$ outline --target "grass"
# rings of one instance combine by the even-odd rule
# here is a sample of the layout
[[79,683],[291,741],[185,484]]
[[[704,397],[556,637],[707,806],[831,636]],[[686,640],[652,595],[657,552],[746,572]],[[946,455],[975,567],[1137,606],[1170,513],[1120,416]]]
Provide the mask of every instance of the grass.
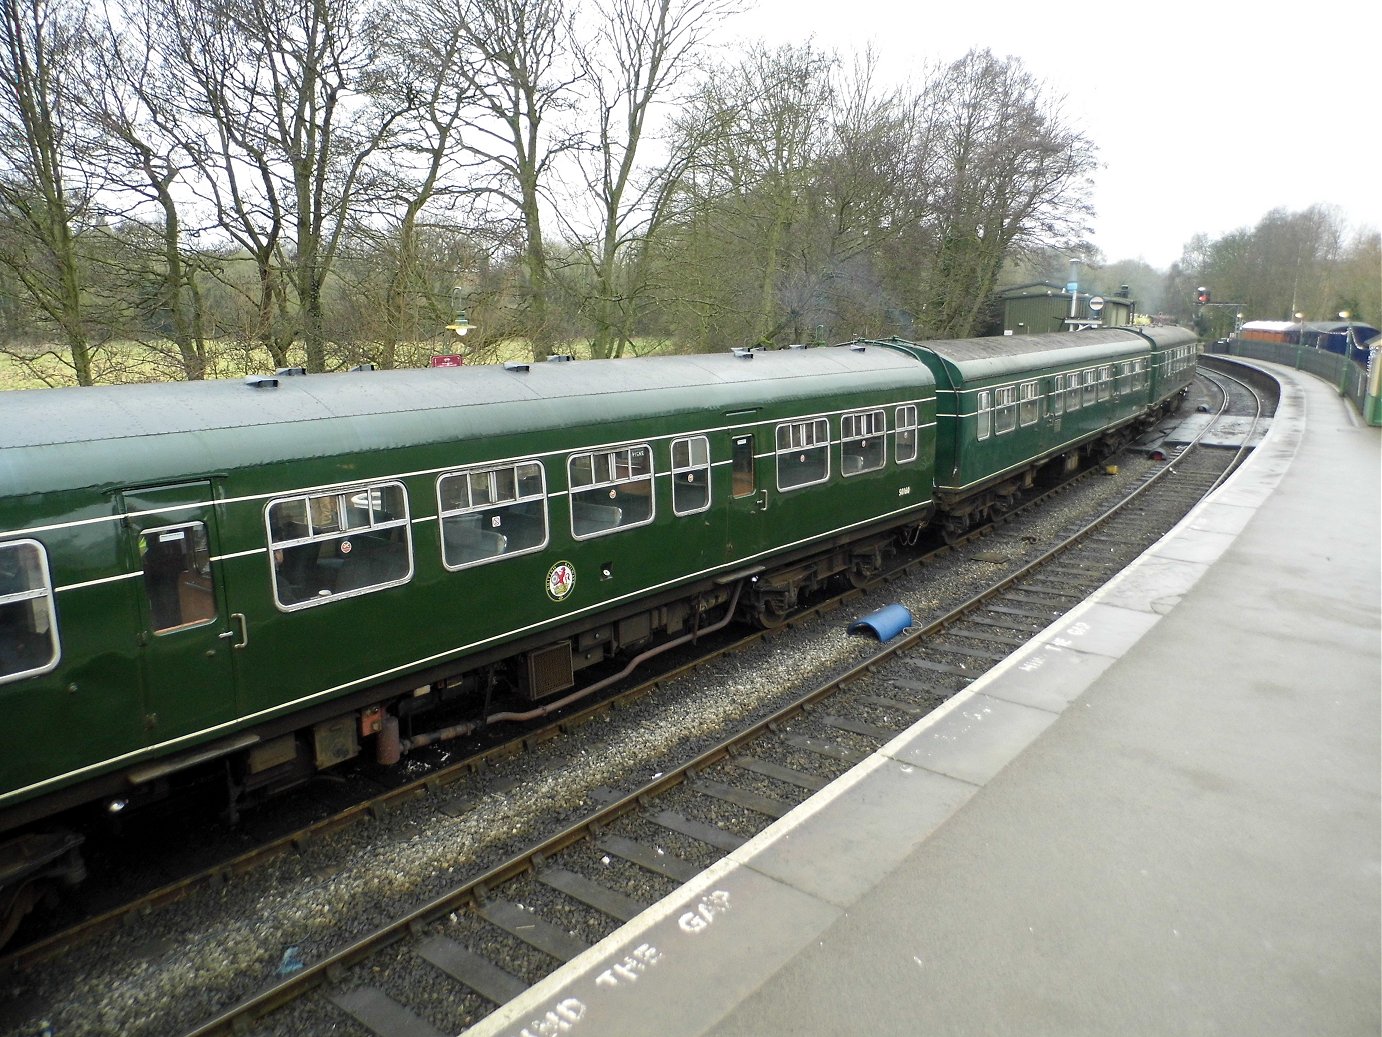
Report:
[[[145,383],[182,380],[182,370],[172,343],[129,341],[108,342],[93,350],[93,375],[97,384]],[[63,360],[64,350],[56,345],[13,346],[0,346],[0,391],[77,385],[72,366]],[[465,355],[468,363],[492,364],[510,361],[529,361],[532,357],[531,345],[524,339],[511,339],[488,344],[482,349],[457,349],[457,340],[437,338],[431,341],[401,344],[397,353],[397,367],[425,368],[433,354],[457,351]],[[223,340],[210,346],[207,378],[234,379],[275,370],[275,365],[266,349]],[[556,350],[588,359],[590,350],[584,342],[571,342],[560,345]],[[633,354],[642,355],[667,351],[664,342],[636,342]],[[290,366],[306,362],[296,347],[289,360]],[[344,367],[360,361],[346,361]]]

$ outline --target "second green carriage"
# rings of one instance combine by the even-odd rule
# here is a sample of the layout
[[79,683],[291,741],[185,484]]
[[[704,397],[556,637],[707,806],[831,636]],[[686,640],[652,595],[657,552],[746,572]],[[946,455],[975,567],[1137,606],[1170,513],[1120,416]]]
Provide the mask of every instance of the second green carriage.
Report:
[[1193,373],[1196,336],[1176,327],[1149,329],[1100,329],[1060,335],[1011,336],[916,343],[895,341],[880,343],[917,358],[930,369],[937,382],[936,503],[948,531],[957,532],[1010,507],[1045,471],[1054,474],[1073,470],[1093,452],[1108,454],[1122,446],[1182,395]]

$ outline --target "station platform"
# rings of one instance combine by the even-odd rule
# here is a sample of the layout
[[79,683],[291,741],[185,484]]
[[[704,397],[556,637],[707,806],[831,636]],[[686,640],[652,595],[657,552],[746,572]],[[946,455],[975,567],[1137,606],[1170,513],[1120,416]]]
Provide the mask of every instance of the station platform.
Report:
[[471,1029],[470,1035],[624,1035],[766,1037],[773,1035],[1375,1035],[1382,1029],[1382,491],[1382,433],[1365,425],[1329,385],[1290,369],[1261,363],[1284,383],[1272,430],[1237,474],[1116,580],[948,703],[745,846]]

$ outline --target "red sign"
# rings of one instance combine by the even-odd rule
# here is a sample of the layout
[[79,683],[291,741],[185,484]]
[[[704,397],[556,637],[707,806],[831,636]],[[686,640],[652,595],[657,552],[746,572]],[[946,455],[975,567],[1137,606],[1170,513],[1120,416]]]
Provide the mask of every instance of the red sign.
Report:
[[447,368],[463,366],[464,362],[463,357],[459,355],[433,355],[430,360],[430,366],[434,368]]

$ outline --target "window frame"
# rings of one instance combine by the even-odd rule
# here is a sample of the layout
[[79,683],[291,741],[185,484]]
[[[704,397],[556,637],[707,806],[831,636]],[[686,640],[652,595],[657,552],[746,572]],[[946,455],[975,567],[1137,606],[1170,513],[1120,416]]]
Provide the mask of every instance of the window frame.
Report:
[[995,388],[993,398],[993,430],[995,436],[1007,435],[1017,428],[1018,413],[1017,402],[1017,385],[1013,384]]
[[[713,498],[713,490],[711,476],[712,471],[709,438],[705,433],[674,437],[671,442],[669,451],[672,505],[673,514],[678,517],[682,517],[700,513],[710,509]],[[704,487],[704,501],[699,506],[685,509],[680,508],[678,503],[680,484],[677,476],[703,472],[703,481],[700,485]],[[702,446],[705,459],[703,463],[690,463],[692,452],[690,445],[697,442]],[[688,464],[684,466],[677,466],[677,449],[679,444],[687,444],[688,452]]]
[[[788,492],[823,483],[829,480],[831,472],[831,436],[829,419],[825,417],[795,419],[777,423],[774,433],[776,481],[778,492]],[[784,459],[795,453],[807,451],[820,453],[823,459],[822,471],[819,477],[783,485]],[[788,443],[784,446],[782,442],[784,430],[788,433]],[[804,432],[809,429],[810,436],[796,436],[798,432]]]
[[[575,451],[566,457],[566,466],[571,536],[577,541],[587,540],[653,523],[656,514],[655,497],[656,461],[649,442],[631,442],[598,448]],[[578,534],[576,527],[576,504],[581,503],[596,507],[617,508],[613,505],[579,500],[578,495],[582,497],[599,492],[607,492],[610,499],[618,499],[619,487],[645,484],[647,488],[646,496],[648,504],[646,517],[624,521],[621,507],[619,521],[607,526],[599,526]],[[575,476],[575,463],[582,458],[590,458],[590,482],[577,486]],[[646,473],[633,474],[635,453],[641,451],[647,460]],[[596,461],[597,456],[606,462],[607,478],[597,478]],[[628,455],[623,464],[630,474],[619,476],[620,455]]]
[[[537,458],[522,458],[514,461],[481,463],[452,470],[438,475],[435,486],[440,550],[443,567],[451,573],[542,550],[550,543],[551,531],[545,465]],[[501,509],[509,509],[535,502],[540,502],[542,533],[540,541],[533,545],[454,563],[448,556],[447,521]],[[507,471],[513,471],[514,498],[475,503],[471,491],[473,476],[495,474]],[[453,479],[464,479],[468,504],[463,507],[446,507],[442,484]],[[536,468],[540,488],[539,492],[526,494],[521,491],[523,481],[518,471],[526,467]],[[491,522],[490,531],[496,529]]]
[[6,684],[49,673],[57,667],[62,657],[62,646],[57,621],[55,596],[47,550],[43,543],[30,537],[0,542],[0,553],[17,548],[31,548],[35,552],[37,585],[31,585],[20,591],[0,592],[0,607],[36,602],[42,602],[42,612],[34,605],[30,605],[30,616],[43,616],[47,621],[46,639],[49,647],[49,658],[42,664],[8,672],[0,672],[0,685]]
[[[897,406],[894,413],[895,431],[895,443],[894,456],[896,465],[915,463],[919,453],[919,408],[915,403]],[[904,456],[903,445],[909,445],[910,453]],[[908,443],[908,433],[910,433],[910,442]]]
[[[161,627],[156,625],[155,606],[149,582],[150,571],[145,564],[146,552],[141,550],[140,555],[141,561],[140,568],[146,603],[149,610],[149,632],[156,638],[213,624],[220,618],[220,605],[213,581],[207,589],[211,613],[203,618]],[[199,530],[201,534],[201,547],[204,552],[209,571],[211,560],[210,532],[206,522],[198,519],[154,527],[141,528],[137,532],[137,538],[141,543],[152,535]]]
[[1076,371],[1065,373],[1065,392],[1066,396],[1065,409],[1067,413],[1080,410],[1083,406],[1081,387],[1081,373]]
[[1037,423],[1040,417],[1040,402],[1041,396],[1039,383],[1036,379],[1018,383],[1018,421],[1020,426],[1026,427]]
[[[398,479],[379,479],[326,489],[318,489],[271,498],[263,508],[274,604],[282,612],[292,612],[377,592],[406,584],[412,580],[415,571],[410,502],[406,486]],[[407,563],[405,573],[398,578],[366,586],[337,591],[320,591],[299,601],[284,603],[280,591],[278,553],[289,549],[347,540],[362,533],[401,528]],[[367,524],[313,532],[313,501],[334,497],[340,501],[366,494],[370,518]],[[302,501],[308,524],[308,535],[277,540],[273,530],[273,511],[276,506]],[[373,490],[396,486],[403,511],[403,516],[376,522]],[[351,507],[362,507],[350,500]]]
[[738,433],[731,436],[731,499],[741,499],[755,495],[758,491],[757,462],[754,433]]
[[986,441],[992,433],[992,427],[993,393],[991,389],[977,390],[975,411],[976,423],[976,441]]
[[[840,415],[841,472],[845,479],[883,469],[887,462],[886,437],[886,413],[883,407],[851,412]],[[867,455],[846,453],[849,444],[857,443],[867,445],[869,440],[879,440],[875,455],[877,459],[875,463],[860,467],[854,471],[848,471],[847,457],[858,456],[863,460]],[[860,425],[867,426],[867,431],[860,431]],[[847,423],[853,427],[846,433]]]

